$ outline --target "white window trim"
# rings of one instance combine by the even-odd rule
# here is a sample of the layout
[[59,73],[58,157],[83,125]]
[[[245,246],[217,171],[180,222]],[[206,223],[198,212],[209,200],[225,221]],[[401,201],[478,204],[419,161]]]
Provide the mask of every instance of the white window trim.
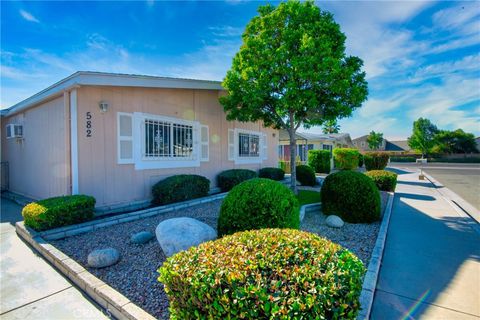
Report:
[[[152,169],[175,168],[196,167],[200,167],[200,133],[200,123],[197,121],[190,121],[182,119],[145,113],[135,112],[134,114],[133,141],[134,141],[133,148],[135,169],[138,170]],[[143,157],[144,151],[144,123],[146,119],[157,121],[171,122],[182,125],[193,126],[193,148],[192,157],[187,159],[177,158],[173,158],[151,159]]]
[[[235,128],[234,131],[234,160],[235,164],[261,164],[263,160],[262,152],[263,148],[262,135],[264,134],[261,132],[248,130]],[[239,135],[240,133],[258,135],[259,137],[260,146],[259,147],[260,151],[258,157],[239,157],[239,149],[238,145],[239,141]]]
[[[134,133],[133,120],[133,113],[117,112],[117,163],[120,164],[130,164],[134,163],[134,141],[133,137]],[[120,133],[120,117],[122,116],[127,116],[131,118],[132,126],[132,136],[121,136]],[[129,159],[121,159],[121,149],[120,144],[121,146],[121,141],[132,141],[132,157]]]

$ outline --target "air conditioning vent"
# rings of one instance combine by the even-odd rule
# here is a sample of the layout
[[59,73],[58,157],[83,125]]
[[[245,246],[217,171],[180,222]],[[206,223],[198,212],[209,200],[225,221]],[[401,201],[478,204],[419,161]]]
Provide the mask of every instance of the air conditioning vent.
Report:
[[23,136],[23,126],[18,124],[8,124],[6,127],[7,132],[6,133],[6,138],[22,138]]

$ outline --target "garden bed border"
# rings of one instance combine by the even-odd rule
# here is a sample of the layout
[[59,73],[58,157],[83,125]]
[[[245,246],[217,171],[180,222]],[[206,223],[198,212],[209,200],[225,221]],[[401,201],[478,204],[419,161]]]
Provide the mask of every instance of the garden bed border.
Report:
[[374,248],[372,252],[367,270],[365,274],[360,297],[360,301],[361,309],[359,315],[357,316],[357,320],[361,320],[370,319],[370,315],[373,303],[377,281],[383,256],[387,233],[390,221],[393,204],[395,193],[393,192],[388,192],[389,196],[384,212],[382,221]]

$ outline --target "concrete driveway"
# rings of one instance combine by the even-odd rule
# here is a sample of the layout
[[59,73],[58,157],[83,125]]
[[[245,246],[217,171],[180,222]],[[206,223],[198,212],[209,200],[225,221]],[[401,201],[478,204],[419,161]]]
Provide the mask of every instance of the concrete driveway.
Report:
[[108,319],[104,312],[85,296],[31,248],[17,236],[14,225],[16,221],[22,220],[21,213],[21,207],[9,200],[1,198],[0,247],[1,258],[0,265],[0,316],[1,320],[15,319]]

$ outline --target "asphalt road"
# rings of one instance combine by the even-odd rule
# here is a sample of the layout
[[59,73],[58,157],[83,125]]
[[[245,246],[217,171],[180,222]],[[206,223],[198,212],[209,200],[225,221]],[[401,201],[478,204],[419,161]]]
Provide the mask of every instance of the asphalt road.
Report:
[[432,176],[446,187],[457,194],[472,205],[477,209],[480,210],[480,164],[469,164],[447,163],[429,163],[425,164],[407,163],[390,163],[389,166],[399,168],[420,168],[428,174]]

